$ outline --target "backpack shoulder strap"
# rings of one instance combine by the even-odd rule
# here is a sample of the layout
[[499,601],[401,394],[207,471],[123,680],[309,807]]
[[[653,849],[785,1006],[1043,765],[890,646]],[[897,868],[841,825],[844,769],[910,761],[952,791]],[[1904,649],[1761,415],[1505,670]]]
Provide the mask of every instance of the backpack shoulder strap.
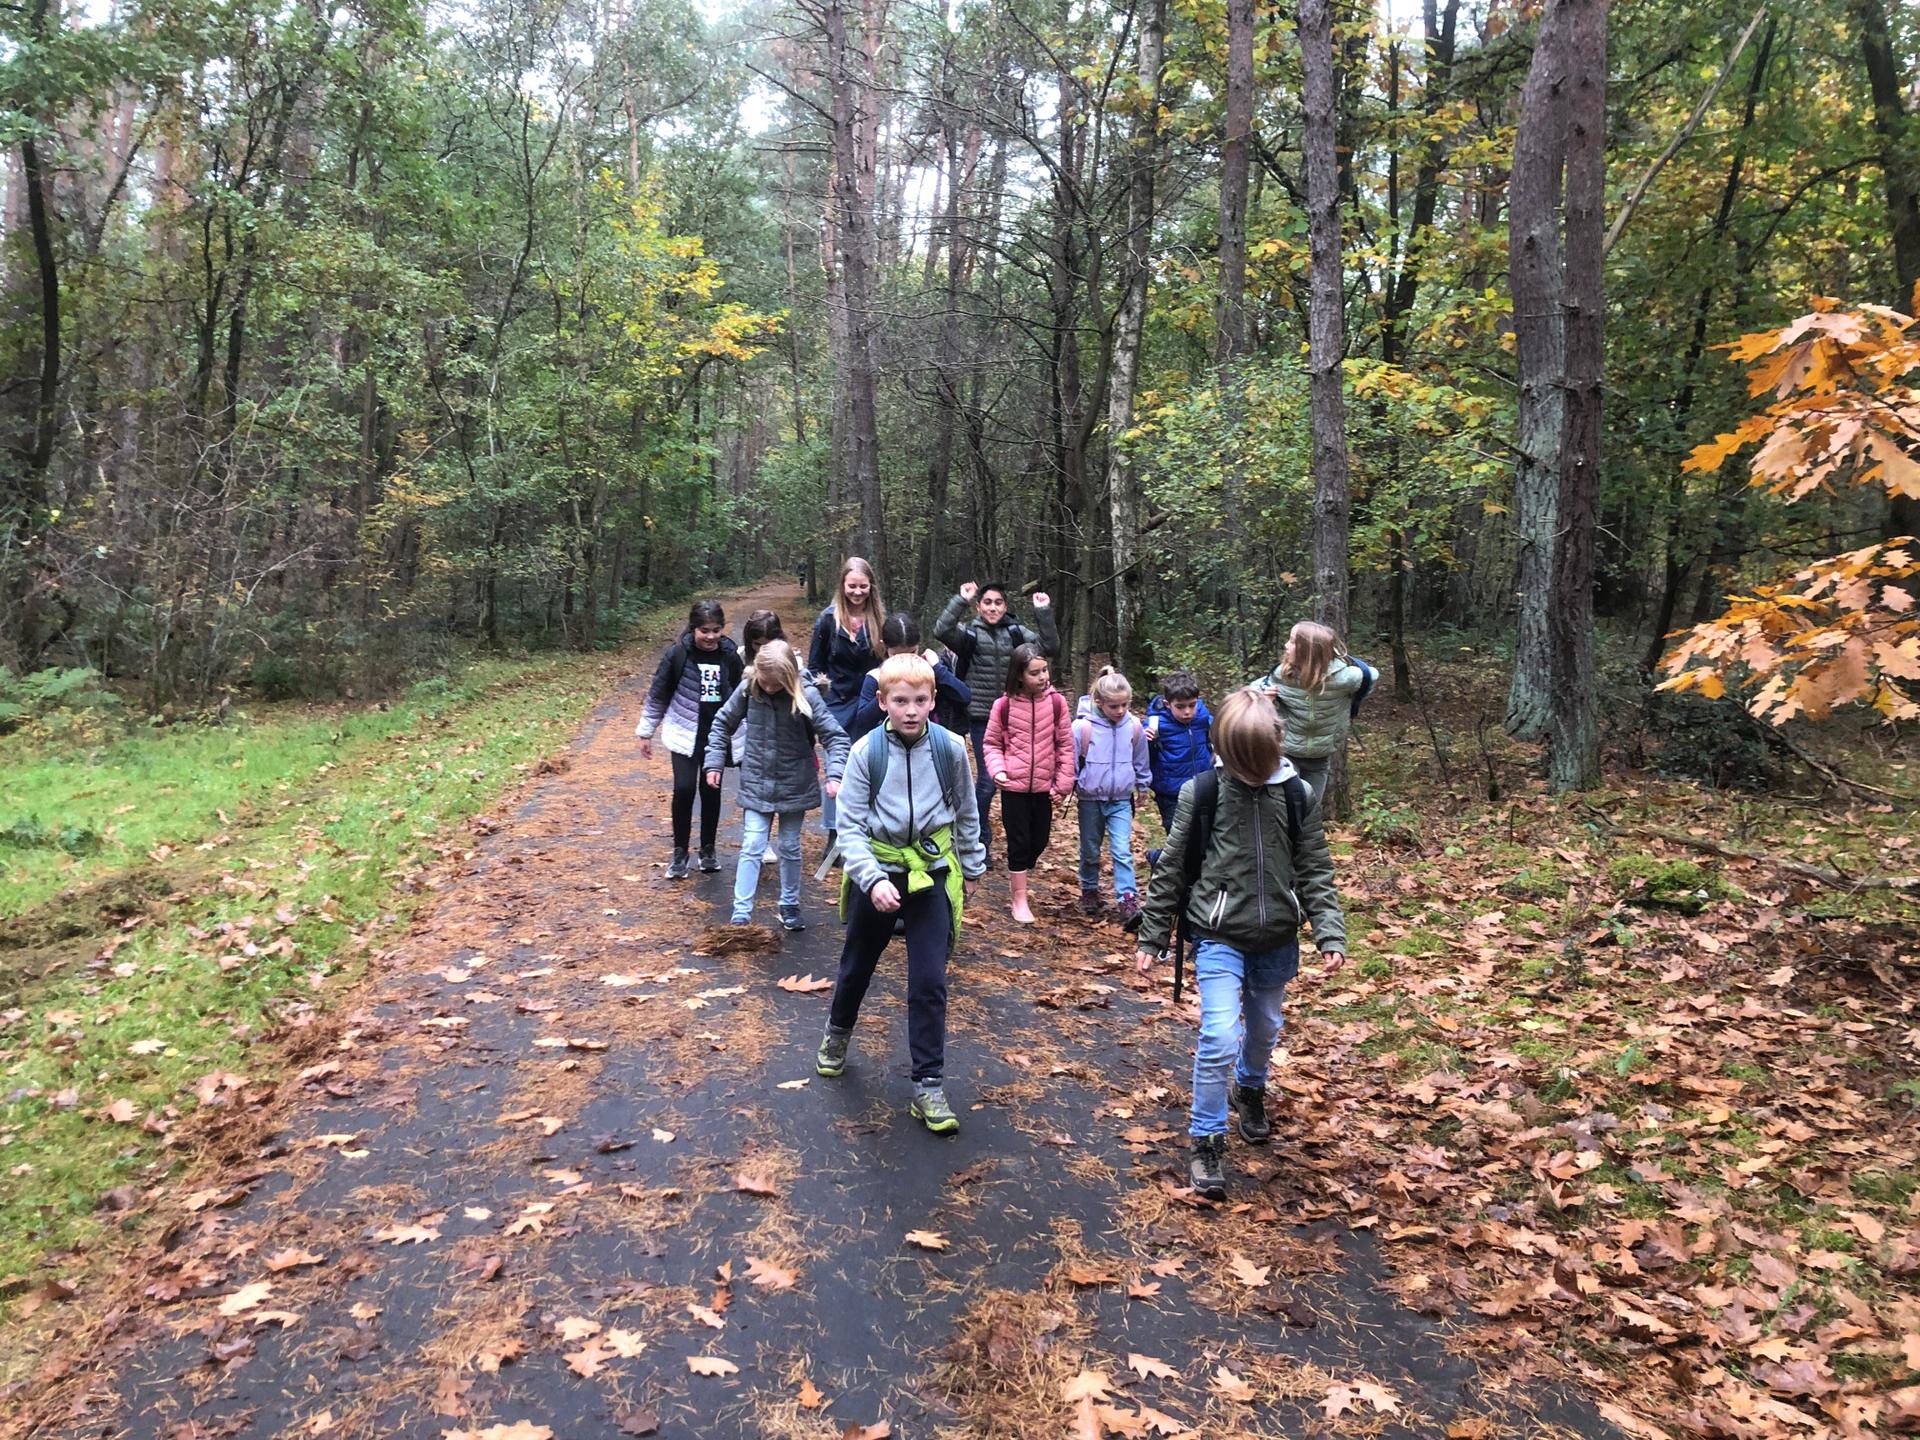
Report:
[[890,747],[887,741],[887,730],[884,722],[870,732],[866,743],[869,781],[869,796],[875,796],[879,793],[887,772],[890,758]]
[[1290,850],[1297,852],[1300,842],[1304,815],[1308,802],[1308,794],[1304,781],[1297,775],[1287,777],[1282,786],[1285,799]]
[[1192,832],[1189,836],[1184,858],[1183,873],[1185,888],[1190,889],[1198,881],[1213,837],[1219,797],[1219,776],[1217,770],[1209,770],[1194,778]]
[[929,736],[939,737],[933,741],[936,773],[945,803],[953,807],[961,761],[958,739],[943,727],[929,724]]

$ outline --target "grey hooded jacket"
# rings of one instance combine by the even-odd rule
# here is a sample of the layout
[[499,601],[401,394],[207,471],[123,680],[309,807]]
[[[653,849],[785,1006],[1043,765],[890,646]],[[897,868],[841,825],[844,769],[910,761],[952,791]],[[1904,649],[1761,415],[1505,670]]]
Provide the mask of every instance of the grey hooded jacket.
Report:
[[725,769],[736,730],[743,732],[744,743],[740,748],[738,796],[742,808],[758,812],[780,814],[818,808],[823,802],[814,753],[816,741],[826,749],[826,779],[838,782],[844,771],[850,741],[817,688],[806,687],[810,715],[795,714],[791,700],[785,695],[767,696],[750,679],[740,682],[714,717],[702,767],[708,771]]
[[956,672],[971,688],[969,715],[976,724],[986,724],[996,701],[1004,691],[1013,651],[1022,643],[1037,642],[1049,658],[1058,658],[1061,637],[1051,608],[1035,610],[1038,634],[1013,621],[1010,614],[995,626],[977,618],[961,623],[972,603],[955,593],[943,610],[935,626],[935,636],[952,649],[957,657]]

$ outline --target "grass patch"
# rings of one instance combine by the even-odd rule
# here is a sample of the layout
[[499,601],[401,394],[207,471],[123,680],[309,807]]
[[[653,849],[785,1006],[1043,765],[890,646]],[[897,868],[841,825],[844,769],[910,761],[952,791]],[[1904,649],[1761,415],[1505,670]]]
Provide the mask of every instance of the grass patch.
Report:
[[[457,838],[454,832],[567,738],[613,673],[603,656],[482,661],[383,710],[286,709],[228,729],[145,732],[80,752],[7,755],[12,804],[70,825],[96,825],[105,842],[90,856],[37,848],[9,867],[0,897],[6,915],[30,917],[64,886],[174,897],[149,923],[128,933],[69,912],[58,935],[92,954],[111,946],[100,964],[47,963],[46,951],[0,951],[0,1142],[0,1276],[29,1274],[49,1255],[91,1245],[108,1223],[93,1208],[105,1191],[160,1183],[183,1163],[161,1133],[197,1106],[196,1088],[224,1072],[260,1080],[273,1063],[256,1043],[287,1015],[324,1006],[356,977],[372,929],[403,925],[417,899],[404,882]],[[157,882],[149,872],[165,861],[173,883]]]

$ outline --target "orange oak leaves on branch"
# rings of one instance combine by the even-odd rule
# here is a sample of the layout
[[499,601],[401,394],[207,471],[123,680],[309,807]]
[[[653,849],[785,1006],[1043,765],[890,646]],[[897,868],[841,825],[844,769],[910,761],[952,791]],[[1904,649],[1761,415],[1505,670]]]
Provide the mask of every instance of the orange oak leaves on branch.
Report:
[[[1817,720],[1843,704],[1868,703],[1888,720],[1920,718],[1920,620],[1911,586],[1920,576],[1920,539],[1901,537],[1819,561],[1776,583],[1731,596],[1728,610],[1716,620],[1676,633],[1660,688],[1719,697],[1733,686],[1749,692],[1750,713],[1777,724],[1800,714]],[[1873,485],[1897,496],[1920,497],[1920,321],[1890,308],[1820,299],[1811,313],[1776,331],[1750,334],[1723,348],[1750,367],[1750,394],[1774,396],[1767,408],[1692,452],[1682,469],[1707,475],[1751,444],[1751,483],[1790,502],[1846,484]]]

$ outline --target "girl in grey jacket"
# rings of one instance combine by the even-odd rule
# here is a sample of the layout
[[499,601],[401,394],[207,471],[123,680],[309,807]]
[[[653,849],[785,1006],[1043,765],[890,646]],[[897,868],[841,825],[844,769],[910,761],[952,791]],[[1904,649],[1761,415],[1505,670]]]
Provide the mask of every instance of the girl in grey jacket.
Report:
[[1344,748],[1357,710],[1378,677],[1372,666],[1349,655],[1333,630],[1313,621],[1294,624],[1279,664],[1265,682],[1285,725],[1285,752],[1317,803],[1323,799],[1332,757]]
[[744,734],[737,789],[744,812],[743,838],[735,881],[732,924],[749,924],[764,856],[777,818],[781,924],[790,931],[805,928],[799,902],[802,877],[801,838],[806,812],[823,804],[815,753],[816,742],[826,749],[826,795],[836,795],[848,754],[849,739],[818,690],[804,683],[795,653],[785,639],[770,639],[758,648],[750,672],[723,705],[713,723],[703,759],[710,783],[715,785],[728,760],[736,730]]

